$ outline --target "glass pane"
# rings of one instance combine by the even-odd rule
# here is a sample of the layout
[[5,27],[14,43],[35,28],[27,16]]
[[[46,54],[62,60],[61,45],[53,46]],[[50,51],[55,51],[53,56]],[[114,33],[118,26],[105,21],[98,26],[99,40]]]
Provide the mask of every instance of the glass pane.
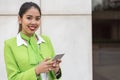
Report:
[[120,75],[119,77],[120,71],[120,0],[93,0],[92,3],[93,3],[92,8],[92,26],[93,44],[93,80],[120,80]]

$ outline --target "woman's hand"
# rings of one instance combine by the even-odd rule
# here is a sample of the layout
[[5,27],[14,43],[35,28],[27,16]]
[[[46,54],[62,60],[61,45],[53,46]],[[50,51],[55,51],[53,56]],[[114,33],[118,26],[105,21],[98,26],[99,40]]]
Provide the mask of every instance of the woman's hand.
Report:
[[52,70],[56,71],[54,72],[57,73],[59,71],[60,67],[61,60],[59,59],[55,61],[52,66]]
[[41,73],[47,72],[51,70],[52,70],[54,62],[52,60],[51,62],[49,58],[47,59],[44,60],[44,61],[37,65],[35,71],[36,71],[36,75],[39,75]]

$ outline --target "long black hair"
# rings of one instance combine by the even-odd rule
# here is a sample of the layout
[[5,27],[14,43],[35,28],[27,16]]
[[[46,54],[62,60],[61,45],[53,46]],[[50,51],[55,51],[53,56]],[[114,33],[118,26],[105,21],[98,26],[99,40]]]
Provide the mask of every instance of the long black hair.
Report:
[[[21,6],[18,14],[21,19],[26,12],[28,10],[32,7],[36,8],[39,12],[41,17],[41,9],[40,8],[36,3],[32,2],[26,2],[21,5]],[[22,29],[22,24],[19,23],[19,27],[18,34]]]

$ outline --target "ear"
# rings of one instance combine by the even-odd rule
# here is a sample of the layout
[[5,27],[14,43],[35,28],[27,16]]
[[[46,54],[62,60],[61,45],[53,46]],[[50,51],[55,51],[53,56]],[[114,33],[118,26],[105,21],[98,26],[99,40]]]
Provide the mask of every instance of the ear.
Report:
[[21,24],[21,20],[22,21],[20,16],[18,16],[18,20],[19,24]]

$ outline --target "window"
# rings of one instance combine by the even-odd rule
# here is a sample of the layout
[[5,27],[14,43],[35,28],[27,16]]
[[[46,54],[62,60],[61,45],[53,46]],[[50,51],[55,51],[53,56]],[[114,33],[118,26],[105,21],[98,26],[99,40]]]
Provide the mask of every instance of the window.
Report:
[[119,73],[120,75],[120,0],[93,0],[92,21],[92,26],[93,44],[93,80],[119,80],[120,78]]

